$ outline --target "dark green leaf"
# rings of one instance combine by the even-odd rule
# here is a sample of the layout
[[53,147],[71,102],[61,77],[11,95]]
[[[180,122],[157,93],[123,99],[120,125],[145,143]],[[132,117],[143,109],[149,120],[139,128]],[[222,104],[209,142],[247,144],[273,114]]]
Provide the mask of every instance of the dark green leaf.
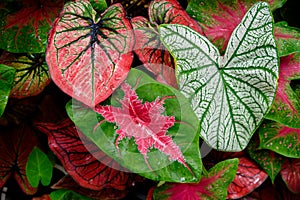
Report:
[[74,192],[70,190],[65,190],[61,189],[63,190],[58,190],[50,193],[50,196],[51,200],[92,200],[92,199],[81,195]]

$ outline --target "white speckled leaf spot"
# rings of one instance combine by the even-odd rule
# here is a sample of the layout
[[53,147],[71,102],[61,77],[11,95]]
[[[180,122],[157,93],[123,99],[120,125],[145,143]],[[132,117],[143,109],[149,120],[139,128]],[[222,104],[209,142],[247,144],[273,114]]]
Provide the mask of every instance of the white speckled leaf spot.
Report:
[[190,101],[195,112],[200,119],[200,134],[207,143],[214,148],[225,151],[241,151],[246,147],[252,135],[262,120],[272,103],[276,92],[279,67],[279,60],[273,32],[273,21],[268,4],[261,2],[254,5],[246,14],[239,25],[235,29],[230,39],[224,56],[220,56],[218,49],[207,39],[191,29],[182,25],[160,25],[160,31],[161,39],[176,60],[176,70],[179,87],[181,91]]

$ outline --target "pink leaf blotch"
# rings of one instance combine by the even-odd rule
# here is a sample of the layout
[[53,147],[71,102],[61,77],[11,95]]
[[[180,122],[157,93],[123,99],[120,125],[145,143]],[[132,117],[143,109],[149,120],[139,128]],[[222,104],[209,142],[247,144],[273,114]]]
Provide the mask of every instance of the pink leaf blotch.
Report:
[[166,116],[162,115],[165,109],[163,106],[164,101],[167,97],[160,99],[158,98],[151,102],[142,102],[138,97],[136,93],[128,83],[122,83],[121,88],[125,94],[123,99],[119,100],[122,107],[104,106],[100,105],[96,106],[95,111],[103,116],[107,122],[115,123],[119,128],[116,132],[118,136],[115,142],[116,149],[119,149],[118,145],[120,140],[133,137],[138,147],[138,151],[144,156],[144,159],[149,169],[152,169],[147,160],[147,153],[149,149],[154,147],[168,156],[171,161],[175,160],[184,165],[193,175],[192,171],[185,161],[185,159],[179,147],[173,142],[172,137],[166,134],[167,129],[174,125],[175,121],[174,116]]

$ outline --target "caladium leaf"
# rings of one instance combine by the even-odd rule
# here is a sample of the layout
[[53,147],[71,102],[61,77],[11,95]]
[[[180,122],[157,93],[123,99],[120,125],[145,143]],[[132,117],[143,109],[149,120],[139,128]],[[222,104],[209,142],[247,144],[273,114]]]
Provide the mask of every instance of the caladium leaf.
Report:
[[74,192],[70,190],[66,190],[62,189],[63,190],[59,190],[51,192],[50,195],[51,200],[71,200],[69,199],[76,200],[92,200],[92,199],[81,195]]
[[270,111],[267,115],[266,118],[276,121],[287,126],[296,128],[300,128],[300,106],[299,97],[291,87],[290,84],[292,80],[300,79],[300,53],[296,53],[287,56],[280,59],[280,72],[278,82],[278,90],[277,88],[276,96]]
[[155,0],[150,3],[149,8],[149,12],[150,22],[146,18],[140,17],[136,17],[132,19],[133,26],[136,37],[135,52],[144,65],[149,71],[153,73],[156,78],[159,82],[165,83],[174,87],[177,88],[177,85],[175,76],[174,65],[171,57],[169,53],[162,44],[159,38],[157,31],[157,25],[162,24],[180,24],[188,26],[200,33],[202,33],[201,28],[195,20],[191,18],[181,6],[177,0]]
[[42,184],[42,185],[47,186],[50,184],[52,177],[52,171],[53,167],[51,162],[45,153],[35,146],[30,154],[29,154],[27,163],[26,164],[26,175],[30,184],[34,187],[38,187],[40,180]]
[[[198,20],[200,24],[203,29],[204,35],[222,52],[224,52],[229,40],[232,33],[235,28],[241,21],[243,17],[249,8],[255,4],[255,2],[259,2],[259,0],[245,0],[241,1],[231,0],[213,0],[209,1],[199,0],[190,0],[186,10],[189,15]],[[286,0],[263,0],[269,4],[272,11],[280,7],[284,4]]]
[[293,27],[289,27],[286,22],[279,22],[275,24],[274,34],[277,42],[278,49],[278,53],[280,57],[282,56],[286,56],[293,53],[298,52],[300,52],[300,29],[298,28]]
[[63,91],[74,98],[92,107],[102,101],[109,97],[112,93],[126,77],[131,65],[133,57],[132,50],[134,43],[132,27],[129,21],[126,17],[123,7],[119,4],[112,5],[101,15],[97,15],[89,2],[85,1],[70,2],[65,5],[60,17],[56,20],[50,33],[46,57],[52,79],[60,88]]
[[273,184],[276,177],[278,173],[279,173],[284,162],[284,157],[270,150],[258,149],[258,143],[259,141],[257,137],[254,137],[256,138],[252,140],[247,147],[247,150],[250,156],[255,162],[259,164],[262,169],[268,174]]
[[75,104],[69,104],[67,107],[68,114],[78,127],[103,151],[131,171],[153,180],[162,180],[176,182],[196,182],[200,179],[201,169],[201,163],[199,150],[198,125],[198,119],[194,114],[188,102],[182,94],[174,88],[158,83],[141,71],[132,69],[121,89],[117,90],[116,94],[109,104],[105,106],[96,107],[103,117],[96,114],[94,111]]
[[228,194],[227,198],[230,199],[237,199],[247,195],[248,194],[258,187],[266,180],[268,176],[264,171],[260,169],[256,163],[249,159],[245,157],[240,157],[237,172],[235,177],[233,181],[229,186],[228,190]]
[[26,176],[25,172],[25,168],[28,157],[34,146],[38,145],[38,140],[36,136],[31,127],[25,124],[20,126],[16,126],[9,128],[5,129],[1,128],[0,141],[0,189],[4,185],[9,177],[13,176],[23,191],[25,193],[30,195],[35,193],[37,190],[30,185]]
[[92,6],[96,11],[101,13],[105,11],[106,8],[107,10],[107,5],[106,0],[90,0],[90,2]]
[[[65,169],[80,186],[95,190],[99,190],[106,187],[110,187],[121,190],[124,190],[128,184],[129,178],[129,174],[123,171],[119,171],[115,169],[123,169],[115,162],[101,151],[100,151],[98,147],[80,132],[78,132],[73,122],[68,118],[58,123],[35,123],[35,125],[39,130],[48,135],[48,140],[49,146],[62,163]],[[107,163],[105,165],[101,162]]]
[[199,118],[201,127],[200,134],[202,137],[210,146],[219,150],[230,151],[240,151],[244,149],[248,143],[252,135],[261,122],[272,103],[275,95],[276,87],[278,76],[278,58],[275,41],[273,34],[273,23],[268,4],[262,2],[254,5],[247,13],[240,24],[235,29],[230,39],[225,55],[221,57],[219,52],[216,47],[205,38],[186,26],[178,25],[161,25],[160,28],[161,39],[174,57],[176,62],[176,73],[178,77],[179,90],[189,99],[196,114]]
[[51,81],[47,65],[44,58],[45,54],[44,53],[38,54],[13,54],[6,52],[4,52],[1,57],[1,61],[0,62],[12,67],[16,68],[16,73],[14,78],[13,87],[11,91],[10,97],[17,98],[22,98],[36,95],[42,92],[44,89]]
[[0,89],[1,87],[0,94],[0,117],[1,117],[4,111],[11,91],[12,85],[14,79],[15,71],[16,71],[15,68],[0,64]]
[[184,199],[188,200],[197,199],[226,199],[227,195],[227,188],[234,178],[238,167],[238,159],[229,159],[231,160],[226,160],[219,163],[209,170],[207,176],[202,177],[199,183],[186,184],[172,183],[168,183],[160,187],[156,188],[154,195],[154,199],[164,199],[173,200]]
[[281,172],[280,173],[283,179],[287,186],[290,190],[291,191],[295,193],[300,193],[300,159],[287,159],[285,163],[282,168]]
[[[24,0],[17,3],[15,1],[12,3],[6,3],[1,2],[5,7],[1,9],[1,15],[0,29],[0,48],[10,52],[19,53],[38,53],[45,52],[46,48],[47,40],[48,33],[53,22],[61,10],[64,2],[63,0]],[[20,6],[21,3],[21,9],[17,10]]]
[[100,189],[102,190],[93,190],[81,187],[78,183],[77,183],[68,175],[67,175],[60,180],[51,187],[53,189],[60,189],[71,190],[77,193],[82,195],[93,199],[94,200],[108,200],[121,199],[125,197],[128,193],[129,189],[123,190],[119,190],[111,187]]
[[264,124],[260,127],[259,132],[260,141],[260,145],[259,147],[263,149],[269,149],[282,155],[289,157],[296,158],[300,158],[300,128],[291,128],[275,122],[271,122]]

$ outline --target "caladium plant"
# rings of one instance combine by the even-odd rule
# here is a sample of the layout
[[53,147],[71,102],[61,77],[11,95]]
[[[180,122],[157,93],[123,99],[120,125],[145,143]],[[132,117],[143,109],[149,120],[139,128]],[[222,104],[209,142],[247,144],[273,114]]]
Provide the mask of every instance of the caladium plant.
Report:
[[221,56],[217,48],[207,39],[188,27],[180,25],[164,25],[160,26],[161,39],[174,57],[176,61],[176,71],[179,84],[179,90],[189,99],[194,111],[200,120],[200,134],[206,142],[214,148],[227,151],[239,151],[245,148],[254,132],[258,127],[273,101],[275,94],[278,75],[278,56],[273,31],[273,23],[268,4],[264,3],[257,3],[247,12],[242,21],[236,28],[231,36],[224,56]]

